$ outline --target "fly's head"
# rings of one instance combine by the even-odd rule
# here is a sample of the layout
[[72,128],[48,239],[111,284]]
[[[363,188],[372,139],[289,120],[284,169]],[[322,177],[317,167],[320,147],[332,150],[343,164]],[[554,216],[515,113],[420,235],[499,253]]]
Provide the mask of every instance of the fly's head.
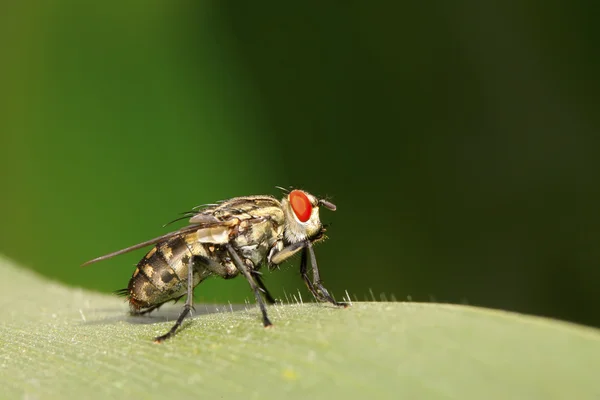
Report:
[[335,211],[337,206],[323,199],[319,199],[312,195],[302,190],[291,190],[282,200],[282,206],[285,216],[285,223],[284,234],[285,240],[289,243],[295,243],[315,238],[320,236],[324,230],[319,215],[319,207],[322,206],[330,210]]

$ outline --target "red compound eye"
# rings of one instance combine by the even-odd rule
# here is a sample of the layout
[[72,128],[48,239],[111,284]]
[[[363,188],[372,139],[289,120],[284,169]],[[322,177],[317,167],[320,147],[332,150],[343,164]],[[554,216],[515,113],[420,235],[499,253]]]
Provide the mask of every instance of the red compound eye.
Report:
[[304,222],[308,221],[310,218],[312,210],[312,206],[310,201],[304,192],[298,190],[294,190],[289,193],[289,201],[293,210],[299,221]]

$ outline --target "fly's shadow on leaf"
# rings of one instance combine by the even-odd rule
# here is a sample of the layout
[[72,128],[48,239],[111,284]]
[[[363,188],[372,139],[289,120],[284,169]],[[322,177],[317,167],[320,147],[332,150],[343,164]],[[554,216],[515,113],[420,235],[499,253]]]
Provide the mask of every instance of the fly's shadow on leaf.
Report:
[[[123,311],[118,309],[110,310],[103,310],[103,312],[110,312],[114,311],[114,316],[102,317],[97,319],[82,321],[82,325],[99,325],[110,324],[123,321],[132,324],[142,325],[159,323],[164,322],[172,322],[177,319],[181,312],[181,306],[168,306],[144,315],[131,315],[127,312],[123,313]],[[234,305],[230,304],[197,304],[191,316],[186,319],[189,320],[206,315],[221,313],[227,313],[247,310],[248,306],[244,304],[238,304]]]

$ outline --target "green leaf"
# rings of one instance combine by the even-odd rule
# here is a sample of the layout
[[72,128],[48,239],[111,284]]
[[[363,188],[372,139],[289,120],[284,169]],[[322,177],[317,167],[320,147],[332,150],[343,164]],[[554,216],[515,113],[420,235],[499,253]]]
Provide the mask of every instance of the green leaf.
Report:
[[206,398],[272,398],[301,399],[324,398],[422,399],[443,398],[472,399],[587,399],[600,397],[600,334],[598,330],[552,320],[466,306],[410,303],[355,303],[347,309],[309,303],[271,306],[269,312],[275,326],[264,330],[255,305],[234,307],[197,305],[195,315],[174,338],[162,344],[153,344],[152,338],[170,328],[180,309],[180,305],[168,307],[149,317],[127,317],[127,305],[119,298],[66,287],[43,279],[0,258],[2,301],[0,309],[0,396],[8,398]]

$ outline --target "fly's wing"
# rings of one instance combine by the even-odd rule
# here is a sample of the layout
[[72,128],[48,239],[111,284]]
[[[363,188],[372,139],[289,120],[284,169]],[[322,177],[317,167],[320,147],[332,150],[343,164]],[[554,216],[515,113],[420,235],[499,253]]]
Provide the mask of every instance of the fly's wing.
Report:
[[249,196],[230,199],[217,205],[210,205],[194,213],[189,220],[190,225],[180,229],[155,238],[118,251],[98,257],[81,265],[84,266],[120,255],[151,245],[163,242],[173,237],[196,234],[196,240],[203,243],[223,244],[229,242],[229,236],[233,229],[243,221],[253,222],[276,216],[279,224],[283,218],[283,214],[277,200],[269,196]]
[[211,231],[217,228],[230,228],[231,224],[226,222],[220,221],[214,218],[210,222],[206,222],[194,224],[152,239],[126,248],[121,250],[98,257],[88,261],[81,265],[82,267],[123,254],[145,247],[151,245],[163,242],[173,237],[180,236],[184,236],[192,233],[201,232],[208,230]]

